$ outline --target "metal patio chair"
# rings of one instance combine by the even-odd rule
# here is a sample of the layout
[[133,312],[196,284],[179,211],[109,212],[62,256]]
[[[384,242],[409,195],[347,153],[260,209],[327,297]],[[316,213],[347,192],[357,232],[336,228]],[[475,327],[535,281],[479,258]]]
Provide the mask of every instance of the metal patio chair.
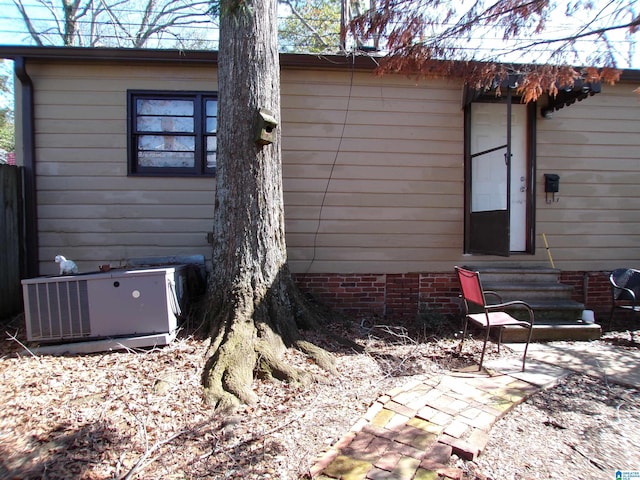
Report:
[[[495,292],[482,289],[479,272],[465,269],[456,266],[455,269],[461,288],[464,312],[464,329],[460,349],[465,338],[469,321],[485,330],[485,336],[480,361],[479,370],[481,370],[491,329],[498,329],[498,351],[499,353],[503,329],[507,326],[519,326],[528,330],[526,343],[522,360],[522,371],[524,371],[527,351],[532,336],[534,321],[534,313],[532,309],[526,302],[518,300],[503,303],[501,297]],[[503,310],[512,307],[522,308],[528,313],[529,321],[518,320]],[[489,295],[495,296],[500,303],[488,304],[485,298]]]
[[611,302],[611,309],[609,321],[609,328],[611,328],[615,310],[618,309],[640,313],[640,270],[629,268],[620,268],[612,271],[609,277],[612,297]]

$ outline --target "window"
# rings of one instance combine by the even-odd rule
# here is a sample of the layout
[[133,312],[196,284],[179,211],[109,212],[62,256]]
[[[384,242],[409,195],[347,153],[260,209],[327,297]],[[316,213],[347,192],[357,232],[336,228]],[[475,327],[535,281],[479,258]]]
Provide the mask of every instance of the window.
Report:
[[215,175],[217,144],[217,97],[215,93],[186,92],[137,92],[129,91],[128,95],[129,127],[129,175],[190,176]]

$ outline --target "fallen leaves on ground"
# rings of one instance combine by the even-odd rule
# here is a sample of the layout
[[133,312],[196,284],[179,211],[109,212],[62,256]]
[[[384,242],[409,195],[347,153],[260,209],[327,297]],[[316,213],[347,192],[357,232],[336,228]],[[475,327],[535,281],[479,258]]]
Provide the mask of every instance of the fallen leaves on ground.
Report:
[[[429,373],[436,377],[452,369],[472,363],[480,344],[474,341],[465,342],[464,355],[458,352],[458,340],[448,336],[411,336],[404,329],[383,325],[337,322],[328,326],[334,337],[316,334],[308,339],[330,350],[336,356],[339,375],[334,378],[310,363],[304,355],[293,350],[287,352],[287,363],[311,370],[326,380],[304,388],[282,382],[255,379],[254,389],[259,400],[255,405],[242,407],[231,415],[214,415],[203,402],[200,381],[207,341],[186,335],[164,348],[60,356],[32,355],[11,339],[0,342],[0,479],[162,479],[169,480],[238,478],[294,480],[305,475],[316,457],[342,437],[379,395],[410,380],[412,375]],[[491,448],[501,449],[501,442],[529,447],[529,427],[508,426],[514,433]],[[555,425],[575,424],[576,420],[547,415],[536,427],[565,432]],[[570,441],[575,455],[595,458],[584,442]],[[465,467],[470,475],[481,476],[491,470],[481,462]],[[360,346],[357,351],[332,340],[336,335],[346,336]],[[601,397],[595,397],[588,400],[597,412]],[[496,476],[502,480],[525,477]],[[574,395],[580,392],[578,387],[570,386]],[[538,468],[532,459],[530,470]],[[498,356],[494,347],[489,356]],[[508,463],[510,458],[495,460]]]

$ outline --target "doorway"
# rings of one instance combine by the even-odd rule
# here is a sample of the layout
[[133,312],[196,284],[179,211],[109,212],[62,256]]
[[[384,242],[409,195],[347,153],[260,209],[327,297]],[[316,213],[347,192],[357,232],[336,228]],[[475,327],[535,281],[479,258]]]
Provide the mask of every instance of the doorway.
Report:
[[465,252],[470,253],[507,256],[516,253],[527,253],[533,250],[534,156],[535,106],[512,102],[509,95],[507,101],[493,102],[474,101],[467,106],[465,112],[466,135],[465,150],[466,207],[465,212]]

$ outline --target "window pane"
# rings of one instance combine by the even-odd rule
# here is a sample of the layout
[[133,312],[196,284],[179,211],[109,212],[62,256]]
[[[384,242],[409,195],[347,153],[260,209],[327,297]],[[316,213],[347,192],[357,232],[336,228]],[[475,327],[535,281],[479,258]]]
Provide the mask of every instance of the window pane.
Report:
[[207,136],[207,148],[206,157],[207,161],[206,168],[213,168],[216,166],[217,148],[217,137],[213,136]]
[[149,132],[181,132],[190,133],[194,132],[194,122],[193,117],[180,117],[146,116],[139,116],[137,119],[137,123],[136,127],[138,131]]
[[207,152],[207,161],[206,168],[208,169],[215,168],[216,166],[216,159],[217,155],[216,152]]
[[195,148],[195,138],[192,136],[176,136],[146,135],[138,137],[138,150],[157,151],[185,151],[194,152]]
[[209,117],[216,117],[217,115],[217,100],[207,100],[206,103],[206,115]]
[[194,116],[194,102],[190,100],[164,99],[138,99],[136,106],[137,107],[136,111],[137,115],[148,115],[171,116]]
[[217,149],[217,137],[213,136],[208,136],[207,139],[207,151],[214,151],[214,153]]
[[145,151],[138,151],[138,165],[144,167],[189,167],[193,168],[195,164],[195,159],[193,153],[189,152],[167,152]]
[[216,133],[217,131],[217,118],[215,117],[207,117],[206,122],[206,132],[209,133]]

